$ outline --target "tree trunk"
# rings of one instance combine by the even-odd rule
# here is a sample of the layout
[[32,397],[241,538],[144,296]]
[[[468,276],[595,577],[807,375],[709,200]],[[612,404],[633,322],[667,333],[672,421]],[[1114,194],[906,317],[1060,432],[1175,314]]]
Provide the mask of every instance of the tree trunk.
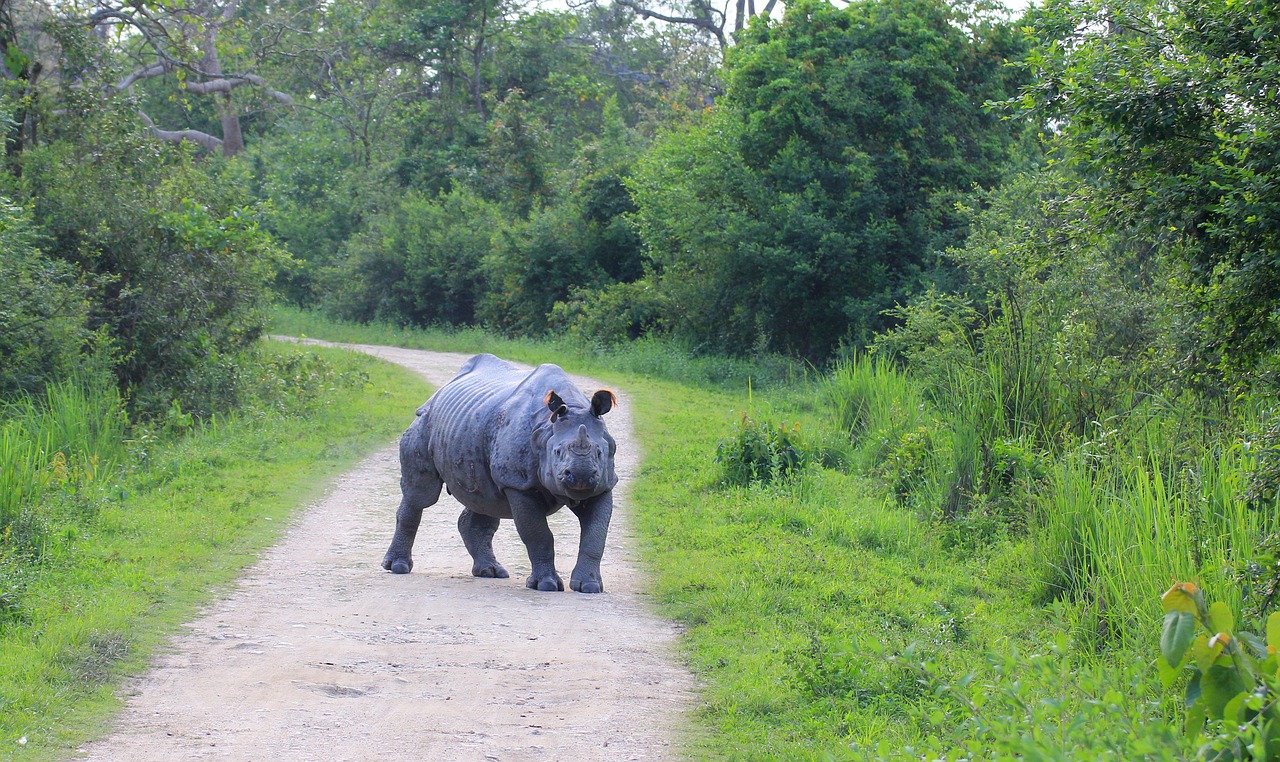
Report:
[[229,93],[219,97],[219,116],[222,127],[222,151],[224,156],[232,157],[244,150],[244,143],[240,120],[235,111],[235,106]]
[[[230,89],[222,95],[218,96],[217,109],[222,131],[222,151],[224,156],[233,157],[244,149],[243,133]],[[202,65],[203,73],[211,80],[221,79],[223,75],[220,59],[217,52],[216,39],[218,24],[210,22],[205,30],[201,45],[204,58]],[[238,6],[238,2],[231,2],[223,9],[221,22],[229,22]]]

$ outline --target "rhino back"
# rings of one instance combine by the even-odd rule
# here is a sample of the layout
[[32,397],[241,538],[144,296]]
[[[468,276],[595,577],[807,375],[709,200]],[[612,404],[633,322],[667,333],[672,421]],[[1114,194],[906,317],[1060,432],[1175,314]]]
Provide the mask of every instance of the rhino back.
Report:
[[440,389],[421,410],[429,450],[437,470],[456,498],[474,510],[490,513],[505,505],[504,488],[527,490],[538,486],[538,454],[533,448],[533,431],[546,416],[544,383],[558,380],[551,368],[567,381],[562,371],[554,366],[541,366],[531,372],[522,371],[491,355],[480,355],[467,362],[453,380]]

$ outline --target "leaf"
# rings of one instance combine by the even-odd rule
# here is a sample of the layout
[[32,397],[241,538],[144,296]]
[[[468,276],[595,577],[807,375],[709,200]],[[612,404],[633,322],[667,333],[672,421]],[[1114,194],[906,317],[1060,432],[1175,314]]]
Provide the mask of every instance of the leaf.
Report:
[[1266,624],[1266,643],[1269,648],[1280,652],[1280,612],[1274,612],[1269,617]]
[[1224,705],[1223,712],[1223,719],[1225,723],[1229,723],[1233,727],[1229,728],[1234,731],[1241,718],[1247,693],[1242,692],[1237,694]]
[[1207,714],[1203,703],[1196,703],[1188,708],[1186,715],[1185,737],[1189,740],[1193,740],[1201,731],[1207,718]]
[[1265,645],[1261,639],[1252,633],[1246,632],[1237,632],[1236,636],[1239,642],[1247,646],[1247,652],[1251,655],[1258,659],[1265,659],[1267,654]]
[[1177,583],[1162,595],[1161,600],[1165,612],[1178,611],[1193,615],[1197,614],[1197,608],[1195,596],[1198,590],[1197,586],[1192,583]]
[[1202,634],[1194,639],[1191,649],[1192,657],[1201,673],[1206,673],[1221,653],[1222,647],[1220,643],[1210,647],[1208,637]]
[[1232,700],[1245,691],[1245,687],[1237,671],[1233,667],[1216,665],[1206,671],[1200,680],[1201,699],[1204,703],[1208,716],[1213,719],[1222,719],[1224,715],[1224,710]]
[[1221,600],[1212,604],[1209,608],[1209,626],[1211,630],[1220,633],[1230,633],[1234,632],[1234,617],[1229,606]]
[[1161,652],[1165,661],[1168,665],[1176,670],[1184,664],[1187,650],[1195,636],[1196,621],[1194,615],[1183,611],[1174,610],[1169,612],[1165,616],[1160,644]]
[[1170,665],[1163,657],[1156,659],[1157,670],[1161,681],[1162,687],[1166,690],[1172,687],[1180,672],[1178,668]]

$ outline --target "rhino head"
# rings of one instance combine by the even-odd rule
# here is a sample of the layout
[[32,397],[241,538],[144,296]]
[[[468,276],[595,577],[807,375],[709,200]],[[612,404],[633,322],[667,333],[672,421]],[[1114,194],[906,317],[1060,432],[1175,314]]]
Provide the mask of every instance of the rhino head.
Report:
[[544,401],[550,412],[549,423],[541,427],[537,443],[540,447],[540,480],[545,488],[554,494],[577,502],[610,491],[617,482],[613,461],[617,445],[607,431],[602,418],[617,401],[612,391],[601,389],[592,396],[589,408],[569,407],[555,391],[548,392]]

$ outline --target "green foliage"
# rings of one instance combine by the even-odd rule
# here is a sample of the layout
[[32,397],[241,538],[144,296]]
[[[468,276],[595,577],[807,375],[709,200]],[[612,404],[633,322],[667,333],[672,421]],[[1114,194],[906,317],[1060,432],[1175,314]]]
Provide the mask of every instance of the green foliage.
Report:
[[492,247],[492,240],[503,230],[499,209],[470,192],[460,189],[432,198],[411,193],[371,221],[366,232],[356,235],[348,246],[349,258],[325,275],[330,310],[345,318],[364,322],[381,319],[413,325],[474,325],[481,302],[488,290],[484,262]]
[[22,156],[22,176],[12,182],[30,203],[45,255],[83,273],[92,286],[89,328],[101,328],[120,359],[115,371],[135,407],[153,414],[166,410],[175,398],[186,409],[203,416],[219,409],[231,375],[224,358],[253,342],[259,335],[278,270],[289,265],[289,257],[258,226],[256,208],[250,207],[236,165],[197,165],[186,154],[164,149],[137,133],[126,120],[133,116],[106,110],[81,115],[66,139],[27,149]]
[[554,305],[549,320],[551,327],[573,340],[600,347],[623,347],[647,335],[661,333],[659,327],[667,310],[666,302],[647,279],[641,281],[616,283],[596,290],[576,289],[570,291],[567,299]]
[[248,148],[247,159],[253,164],[257,197],[271,201],[261,212],[264,227],[298,260],[298,265],[282,273],[277,285],[283,296],[295,304],[315,304],[329,297],[332,285],[324,279],[327,270],[338,266],[345,254],[348,241],[365,229],[367,220],[380,208],[394,208],[393,203],[385,200],[391,190],[390,169],[362,164],[353,153],[350,142],[331,132],[329,124],[296,116],[279,124],[278,129],[256,141]]
[[754,418],[745,413],[736,425],[734,435],[717,443],[715,460],[722,465],[725,485],[744,486],[754,483],[765,483],[790,478],[798,474],[815,462],[814,454],[802,435],[799,422],[790,427],[762,418]]
[[723,351],[743,353],[759,345],[809,358],[826,358],[843,339],[864,340],[885,324],[880,313],[917,289],[937,250],[963,235],[963,226],[950,207],[975,185],[989,187],[1001,178],[1017,127],[983,110],[984,101],[1011,93],[1016,83],[1002,62],[1020,50],[1008,27],[981,14],[970,15],[933,0],[869,0],[838,9],[822,1],[791,4],[781,24],[757,17],[727,58],[729,90],[707,119],[687,130],[668,133],[640,163],[632,186],[639,208],[637,221],[658,275],[655,285],[671,294],[676,333]]
[[1280,756],[1280,611],[1269,615],[1261,636],[1237,628],[1231,608],[1220,602],[1208,604],[1202,589],[1191,583],[1177,583],[1161,596],[1164,615],[1158,663],[1166,689],[1172,685],[1184,669],[1190,673],[1186,691],[1186,734],[1202,743],[1198,752],[1203,759],[1274,760]]
[[1027,62],[1033,79],[1024,92],[1021,105],[1058,126],[1060,155],[1079,175],[1091,219],[1112,230],[1131,228],[1173,266],[1172,272],[1188,303],[1186,364],[1189,373],[1210,373],[1242,387],[1271,377],[1280,330],[1273,317],[1280,294],[1280,270],[1272,253],[1280,246],[1280,208],[1274,190],[1278,170],[1273,160],[1280,135],[1280,112],[1267,92],[1280,75],[1280,41],[1273,32],[1280,21],[1280,8],[1267,0],[1222,3],[1209,0],[1170,4],[1141,0],[1112,3],[1058,0],[1047,3],[1030,30],[1036,42]]
[[27,212],[0,198],[0,400],[11,397],[18,392],[37,393],[46,383],[68,376],[78,364],[83,346],[89,338],[89,305],[85,285],[73,265],[48,258],[37,247],[38,235]]

